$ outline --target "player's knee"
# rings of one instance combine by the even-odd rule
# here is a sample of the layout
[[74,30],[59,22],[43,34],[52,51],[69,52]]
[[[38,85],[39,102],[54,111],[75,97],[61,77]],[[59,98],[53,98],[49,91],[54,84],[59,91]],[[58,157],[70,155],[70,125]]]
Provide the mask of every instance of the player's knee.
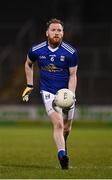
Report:
[[63,129],[63,124],[59,121],[55,123],[54,128],[57,129]]

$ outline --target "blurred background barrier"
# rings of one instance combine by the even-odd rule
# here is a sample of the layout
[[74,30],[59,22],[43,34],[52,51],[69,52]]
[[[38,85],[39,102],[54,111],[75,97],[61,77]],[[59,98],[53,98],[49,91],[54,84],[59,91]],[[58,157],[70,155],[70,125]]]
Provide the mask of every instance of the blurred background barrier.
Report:
[[[4,121],[4,122],[8,120],[9,121],[23,121],[21,120],[28,121],[44,121],[48,120],[48,117],[45,110],[43,106],[14,106],[16,105],[9,106],[3,105],[5,106],[0,106],[0,121]],[[75,121],[81,120],[82,121],[89,121],[87,120],[94,121],[112,121],[112,107],[108,106],[81,106],[83,107],[78,107],[76,108],[76,112],[74,117]]]

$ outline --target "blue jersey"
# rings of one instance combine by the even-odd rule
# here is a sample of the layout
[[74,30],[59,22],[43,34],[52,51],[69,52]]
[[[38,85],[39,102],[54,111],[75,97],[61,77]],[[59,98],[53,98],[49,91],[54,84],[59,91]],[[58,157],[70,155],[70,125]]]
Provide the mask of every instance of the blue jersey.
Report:
[[72,67],[76,66],[78,63],[78,57],[76,49],[64,42],[61,43],[60,46],[54,49],[48,46],[48,42],[46,41],[42,43],[32,47],[29,51],[28,54],[29,59],[33,62],[37,61],[38,66],[40,70],[40,90],[44,90],[54,94],[60,89],[63,88],[68,88],[69,74],[69,68]]

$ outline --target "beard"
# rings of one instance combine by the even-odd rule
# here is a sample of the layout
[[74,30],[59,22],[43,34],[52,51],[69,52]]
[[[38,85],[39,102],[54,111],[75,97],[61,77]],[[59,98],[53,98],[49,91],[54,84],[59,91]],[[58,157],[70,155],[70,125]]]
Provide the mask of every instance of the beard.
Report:
[[55,48],[55,47],[59,46],[62,40],[63,39],[58,37],[54,37],[52,38],[48,37],[48,41],[51,46]]

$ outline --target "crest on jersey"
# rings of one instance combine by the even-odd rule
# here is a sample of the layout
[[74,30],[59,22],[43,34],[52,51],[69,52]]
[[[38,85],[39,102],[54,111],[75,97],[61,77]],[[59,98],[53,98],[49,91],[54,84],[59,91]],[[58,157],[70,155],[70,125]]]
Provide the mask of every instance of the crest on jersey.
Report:
[[65,60],[65,56],[60,56],[60,61],[64,61]]

